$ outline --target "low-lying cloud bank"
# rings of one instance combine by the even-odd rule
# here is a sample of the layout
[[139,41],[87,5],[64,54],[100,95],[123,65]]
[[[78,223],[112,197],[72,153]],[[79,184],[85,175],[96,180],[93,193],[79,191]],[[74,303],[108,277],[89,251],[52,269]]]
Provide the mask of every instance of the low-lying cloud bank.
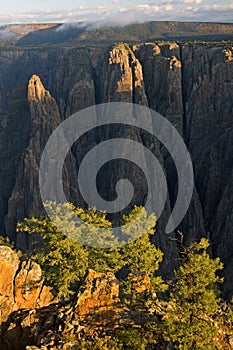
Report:
[[14,33],[8,28],[3,27],[1,28],[0,29],[0,40],[4,40],[7,41],[12,39],[15,35],[15,33]]

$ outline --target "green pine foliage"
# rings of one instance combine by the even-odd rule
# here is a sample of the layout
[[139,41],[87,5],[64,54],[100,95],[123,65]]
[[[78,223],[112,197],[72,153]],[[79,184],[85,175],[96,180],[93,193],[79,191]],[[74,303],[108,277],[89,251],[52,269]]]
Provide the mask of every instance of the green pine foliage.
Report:
[[[72,204],[56,205],[52,202],[46,204],[48,210],[54,213],[62,231],[62,233],[49,218],[43,218],[39,219],[35,218],[27,219],[18,224],[17,232],[40,233],[42,236],[42,240],[29,255],[29,258],[39,263],[44,271],[46,283],[53,287],[57,290],[59,298],[68,298],[73,292],[73,287],[80,283],[85,274],[88,269],[93,269],[99,272],[111,272],[116,273],[124,266],[128,266],[132,273],[139,272],[144,272],[152,278],[157,289],[162,290],[163,282],[161,277],[153,277],[154,271],[158,269],[160,263],[164,254],[154,246],[150,240],[150,235],[154,234],[154,228],[156,224],[156,218],[154,214],[148,215],[145,209],[141,207],[135,207],[133,211],[128,216],[124,216],[123,220],[125,224],[123,231],[129,243],[121,246],[118,240],[114,235],[112,229],[112,224],[107,218],[105,212],[99,212],[94,208],[90,208],[86,211],[83,209],[74,207]],[[106,248],[100,248],[92,247],[97,242],[102,245],[107,244]],[[78,223],[74,216],[81,219]]]
[[110,336],[104,336],[106,337],[96,339],[94,340],[83,340],[81,341],[79,346],[76,347],[76,349],[81,350],[123,350],[122,346],[119,343],[116,339]]
[[135,207],[132,211],[128,216],[123,216],[123,222],[125,225],[122,230],[124,234],[128,236],[129,243],[122,248],[124,259],[126,264],[129,268],[132,274],[139,272],[143,272],[149,276],[154,287],[155,291],[164,291],[168,288],[164,283],[161,277],[154,277],[154,273],[158,270],[160,264],[163,259],[163,252],[157,248],[151,241],[151,236],[155,234],[156,218],[155,214],[148,214],[144,207]]
[[117,333],[116,336],[116,340],[117,338],[121,346],[121,349],[130,350],[136,350],[140,349],[141,350],[145,350],[146,348],[147,343],[148,343],[146,338],[142,335],[140,331],[136,329],[131,329],[123,331]]
[[203,238],[199,243],[191,244],[188,248],[184,248],[182,255],[182,263],[179,269],[175,273],[176,280],[171,293],[170,298],[164,319],[165,333],[165,339],[174,343],[175,349],[190,350],[201,350],[216,349],[216,338],[218,330],[215,325],[213,318],[219,307],[219,296],[216,286],[220,279],[215,272],[222,269],[223,265],[219,259],[211,259],[207,252],[209,244],[207,240]]
[[10,242],[9,238],[8,237],[4,237],[0,235],[0,246],[7,246],[11,248],[14,248],[14,244]]
[[[50,215],[50,218],[55,222],[57,226],[65,235],[74,240],[85,246],[92,246],[110,247],[114,247],[118,245],[118,240],[114,235],[112,231],[112,223],[106,219],[106,212],[102,211],[98,211],[94,208],[90,208],[87,210],[80,208],[75,207],[73,204],[69,203],[61,204],[57,204],[54,202],[47,202],[45,205],[47,211]],[[101,230],[104,228],[106,230]]]
[[98,248],[87,247],[88,255],[88,267],[99,272],[111,272],[116,273],[124,266],[124,262],[122,259],[122,253],[121,255],[120,250],[118,247],[114,248],[108,248],[104,249]]
[[[18,232],[41,233],[42,238],[29,254],[29,258],[39,263],[43,270],[46,284],[51,286],[57,291],[59,300],[68,299],[82,281],[89,268],[101,272],[117,272],[123,267],[127,267],[130,273],[127,280],[122,283],[123,296],[122,301],[124,306],[132,311],[143,310],[146,322],[150,319],[148,306],[155,301],[154,297],[149,301],[143,296],[134,301],[131,289],[131,277],[143,273],[149,276],[155,293],[167,290],[167,286],[160,277],[155,277],[154,274],[163,258],[163,254],[151,241],[151,236],[155,234],[156,218],[155,214],[148,214],[144,207],[135,207],[130,214],[123,217],[122,236],[127,244],[120,244],[112,229],[112,223],[108,220],[105,212],[98,212],[94,207],[86,211],[68,204],[56,207],[56,214],[61,222],[62,233],[49,218],[35,219],[26,219],[18,225]],[[170,295],[167,301],[156,300],[162,313],[151,325],[141,324],[136,328],[122,330],[113,334],[101,334],[92,345],[92,340],[84,338],[80,344],[80,348],[107,349],[150,349],[170,344],[176,349],[185,350],[200,350],[227,349],[227,340],[233,333],[233,307],[224,307],[220,302],[220,295],[218,289],[218,283],[222,280],[216,273],[224,267],[219,258],[212,259],[208,253],[209,242],[203,238],[197,243],[193,243],[188,247],[183,247],[181,254],[181,263],[179,268],[174,272],[175,276],[171,285]],[[98,248],[90,246],[97,240],[104,242],[112,241],[112,245],[107,244],[105,248]],[[81,219],[79,223],[72,218],[74,214]],[[51,208],[56,204],[50,203]]]
[[88,255],[83,246],[68,237],[59,231],[53,223],[48,218],[40,219],[33,218],[31,219],[25,219],[23,223],[18,224],[18,232],[41,233],[42,235],[42,241],[38,244],[35,247],[29,254],[30,259],[40,264],[44,272],[45,282],[56,289],[59,299],[68,299],[73,292],[73,287],[78,283],[80,283],[88,267]]
[[[99,272],[111,272],[116,273],[122,267],[124,263],[122,259],[122,255],[120,253],[120,245],[118,239],[114,235],[112,229],[112,224],[107,218],[106,212],[102,212],[98,211],[94,208],[90,208],[86,213],[83,209],[77,209],[77,213],[81,218],[84,221],[93,226],[89,227],[89,231],[88,235],[90,236],[90,228],[93,232],[91,236],[91,240],[85,241],[89,245],[85,248],[88,252],[88,268],[93,269]],[[97,239],[99,244],[104,247],[107,243],[107,248],[96,248],[91,246],[91,244],[96,244]],[[100,233],[98,229],[105,228],[104,233]]]

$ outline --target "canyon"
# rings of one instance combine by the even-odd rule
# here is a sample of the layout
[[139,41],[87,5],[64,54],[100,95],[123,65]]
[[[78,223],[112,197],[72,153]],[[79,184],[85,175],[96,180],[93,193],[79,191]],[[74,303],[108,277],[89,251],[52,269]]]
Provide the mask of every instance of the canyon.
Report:
[[[232,298],[233,258],[233,193],[232,189],[233,177],[233,53],[232,42],[207,43],[199,42],[158,42],[133,44],[99,44],[84,46],[75,45],[19,47],[0,47],[0,223],[1,233],[10,237],[18,249],[28,250],[32,243],[29,236],[15,233],[16,224],[24,218],[43,215],[44,211],[40,196],[38,176],[41,155],[49,137],[60,123],[74,113],[93,105],[110,102],[127,102],[146,106],[156,111],[169,120],[178,130],[185,142],[192,158],[195,178],[195,187],[190,208],[179,228],[184,234],[185,243],[196,240],[203,236],[209,238],[211,245],[211,255],[219,256],[224,263],[224,280],[223,293],[225,298]],[[161,269],[165,276],[170,274],[178,257],[177,231],[168,235],[164,233],[164,228],[175,202],[177,193],[177,176],[171,157],[160,143],[141,131],[127,128],[119,125],[114,130],[110,127],[104,127],[84,135],[72,148],[67,157],[64,169],[64,187],[68,198],[80,206],[86,206],[76,186],[77,169],[85,154],[98,143],[113,137],[128,137],[142,143],[156,154],[165,170],[168,183],[169,193],[164,212],[158,223],[157,231],[153,239],[156,244],[166,254]],[[97,183],[99,191],[103,197],[109,200],[115,197],[115,185],[118,180],[126,177],[131,179],[136,191],[132,205],[144,204],[146,185],[140,170],[132,164],[116,161],[105,167],[97,177]]]

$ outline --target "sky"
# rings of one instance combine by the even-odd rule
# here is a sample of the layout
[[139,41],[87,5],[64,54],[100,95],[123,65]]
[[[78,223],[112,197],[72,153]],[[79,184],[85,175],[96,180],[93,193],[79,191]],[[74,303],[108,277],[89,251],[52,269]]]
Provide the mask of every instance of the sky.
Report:
[[27,0],[21,1],[13,0],[1,1],[0,6],[0,25],[14,23],[31,23],[54,22],[58,23],[83,22],[97,22],[101,24],[122,25],[129,24],[135,22],[143,22],[149,20],[199,21],[220,22],[228,22],[233,23],[233,0],[223,0],[219,1],[213,0],[165,0],[159,1],[137,0],[91,0],[87,1],[79,0],[34,0],[36,1]]

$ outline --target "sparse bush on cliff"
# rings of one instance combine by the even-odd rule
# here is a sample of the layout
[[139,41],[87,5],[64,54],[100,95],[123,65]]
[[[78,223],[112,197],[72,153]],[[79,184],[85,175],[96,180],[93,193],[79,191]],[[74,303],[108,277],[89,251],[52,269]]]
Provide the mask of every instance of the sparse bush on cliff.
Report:
[[10,242],[9,238],[8,237],[4,237],[0,235],[0,246],[7,246],[11,248],[14,248],[14,244]]

